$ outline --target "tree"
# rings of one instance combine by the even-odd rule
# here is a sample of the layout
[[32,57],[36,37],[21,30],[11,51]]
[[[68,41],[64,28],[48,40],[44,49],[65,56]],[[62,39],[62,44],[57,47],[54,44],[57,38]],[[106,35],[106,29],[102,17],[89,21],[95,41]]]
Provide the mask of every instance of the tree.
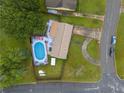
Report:
[[26,66],[25,62],[29,56],[29,54],[27,50],[25,49],[15,48],[17,49],[4,50],[5,52],[3,56],[1,53],[0,58],[0,85],[3,87],[8,87],[15,84],[16,81],[21,79],[23,74],[24,74],[26,70]]
[[44,30],[46,23],[46,21],[41,17],[45,15],[41,13],[39,0],[0,0],[0,20],[1,20],[0,24],[0,28],[3,28],[6,34],[8,34],[8,35],[16,37],[17,39],[21,39],[30,38],[28,37],[34,34],[41,34]]
[[[38,34],[39,35],[43,33],[46,23],[47,19],[44,19],[44,15],[41,11],[41,7],[39,1],[41,0],[0,0],[0,35],[1,33],[1,32],[5,34],[4,38],[0,38],[0,85],[2,85],[2,87],[7,87],[15,84],[17,80],[19,80],[24,74],[26,70],[26,64],[25,62],[28,58],[30,56],[26,48],[28,46],[24,43],[26,43],[27,38],[34,34]],[[19,45],[17,44],[14,45],[14,41],[10,43],[9,37],[11,37],[15,40],[16,39],[19,43]],[[21,46],[20,45],[19,47],[20,43],[22,43]],[[24,48],[21,47],[23,46]]]

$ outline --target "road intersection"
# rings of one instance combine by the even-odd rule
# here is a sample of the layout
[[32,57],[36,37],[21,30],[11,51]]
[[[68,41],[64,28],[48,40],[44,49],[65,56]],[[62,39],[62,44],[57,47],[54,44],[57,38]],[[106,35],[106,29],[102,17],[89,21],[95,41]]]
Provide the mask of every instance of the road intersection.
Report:
[[116,34],[116,31],[119,18],[120,12],[120,4],[121,0],[107,0],[107,5],[106,14],[104,22],[103,32],[101,42],[101,58],[100,62],[102,71],[102,76],[101,80],[96,83],[44,83],[28,85],[23,85],[10,88],[3,90],[3,93],[124,93],[124,81],[120,80],[117,76],[115,68],[115,65],[114,52],[111,58],[109,55],[109,51],[110,47],[114,47],[111,44],[111,36]]

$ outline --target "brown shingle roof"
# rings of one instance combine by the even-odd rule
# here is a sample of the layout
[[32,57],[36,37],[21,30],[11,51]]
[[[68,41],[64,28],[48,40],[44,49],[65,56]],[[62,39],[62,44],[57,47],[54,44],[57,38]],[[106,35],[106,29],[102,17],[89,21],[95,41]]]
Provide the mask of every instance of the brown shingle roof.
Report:
[[[51,29],[50,32],[51,34],[53,32],[54,35],[54,32],[56,33],[55,36],[53,35],[52,36],[54,36],[52,45],[52,51],[48,53],[51,54],[49,55],[59,58],[66,59],[67,55],[70,42],[72,34],[73,27],[74,26],[69,24],[57,22],[56,21],[52,21],[52,24],[53,24],[57,25],[55,26],[56,28],[55,32],[54,30]],[[53,25],[51,25],[53,26],[55,25]]]
[[54,38],[55,37],[57,33],[56,33],[58,25],[58,22],[54,21],[53,20],[51,27],[50,36]]

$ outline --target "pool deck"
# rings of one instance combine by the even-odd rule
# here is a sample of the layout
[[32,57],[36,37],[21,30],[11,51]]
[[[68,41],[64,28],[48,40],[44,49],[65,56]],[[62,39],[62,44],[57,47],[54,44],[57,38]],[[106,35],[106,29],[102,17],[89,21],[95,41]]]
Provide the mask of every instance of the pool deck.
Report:
[[[33,36],[32,39],[32,51],[33,57],[34,65],[38,66],[39,65],[44,64],[44,65],[48,63],[47,60],[48,59],[47,56],[47,45],[46,40],[44,36]],[[36,51],[34,46],[38,43],[39,43],[39,42],[43,44],[44,48],[45,55],[43,59],[38,59],[36,56],[35,51]]]

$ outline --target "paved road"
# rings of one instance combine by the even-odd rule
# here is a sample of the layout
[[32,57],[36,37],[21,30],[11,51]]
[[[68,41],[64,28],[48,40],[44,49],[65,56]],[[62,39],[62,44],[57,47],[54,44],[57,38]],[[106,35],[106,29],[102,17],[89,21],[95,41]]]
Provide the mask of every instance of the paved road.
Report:
[[101,93],[124,93],[123,90],[124,87],[123,84],[121,84],[119,79],[117,78],[115,68],[115,62],[114,55],[115,57],[114,52],[111,58],[109,55],[110,46],[111,47],[115,47],[111,45],[111,39],[112,35],[115,35],[116,33],[117,26],[119,18],[120,10],[120,1],[122,0],[107,0],[107,13],[106,13],[104,25],[102,38],[101,41],[101,56],[102,56],[101,60],[101,64],[103,76],[102,79],[99,84]]
[[101,60],[102,74],[102,79],[97,83],[80,84],[72,83],[47,83],[49,84],[42,83],[44,84],[30,85],[18,86],[11,88],[6,89],[5,88],[4,93],[124,93],[124,82],[118,79],[116,75],[114,64],[114,53],[112,57],[109,57],[109,50],[111,46],[110,41],[111,43],[111,36],[115,34],[116,32],[116,28],[118,23],[119,15],[120,4],[120,0],[107,0],[107,9],[105,18],[104,29],[103,29],[104,31],[102,36],[101,49],[101,56],[102,56]]
[[92,84],[91,83],[89,88],[89,84],[85,84],[71,83],[51,83],[45,84],[47,83],[43,83],[41,84],[34,85],[20,86],[15,87],[5,90],[5,92],[3,93],[83,93],[81,92],[86,93],[96,93],[98,92],[98,88],[96,83]]
[[101,62],[103,73],[108,73],[106,74],[115,73],[114,62],[114,54],[113,57],[110,57],[109,54],[109,50],[111,45],[112,47],[111,43],[111,39],[112,35],[115,35],[116,30],[118,22],[119,17],[120,3],[121,0],[107,0],[107,8],[108,6],[107,11],[105,18],[104,26],[103,31],[104,32],[102,36],[101,45],[101,53],[102,59],[101,57]]

